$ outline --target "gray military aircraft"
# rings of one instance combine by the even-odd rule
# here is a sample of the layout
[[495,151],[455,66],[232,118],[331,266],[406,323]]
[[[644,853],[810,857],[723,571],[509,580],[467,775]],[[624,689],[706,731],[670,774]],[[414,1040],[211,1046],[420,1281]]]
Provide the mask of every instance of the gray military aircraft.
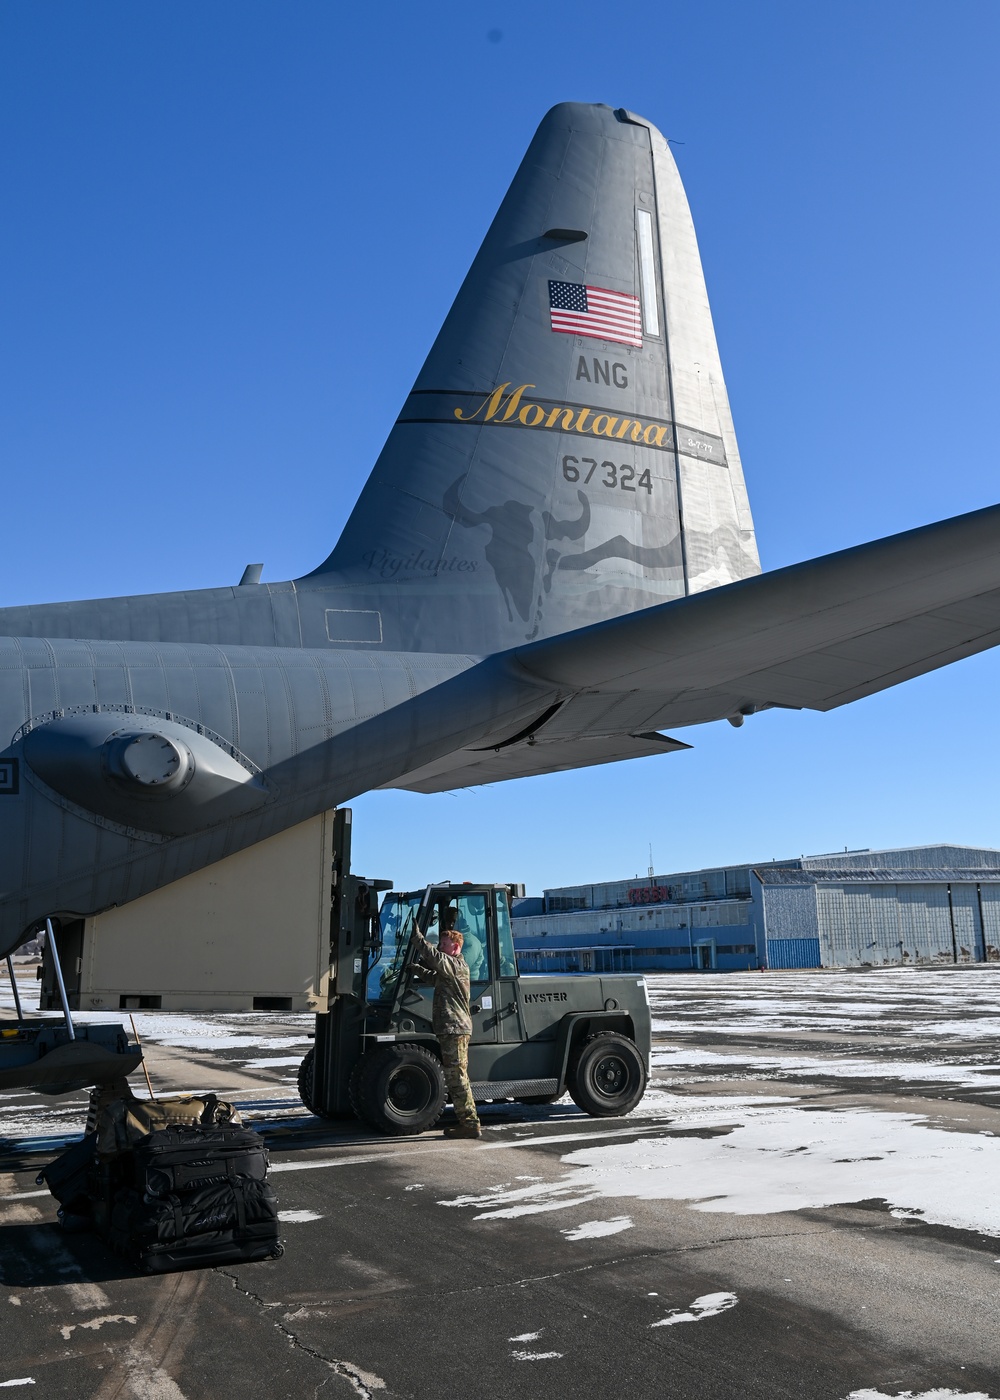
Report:
[[48,916],[84,915],[129,901],[374,787],[430,792],[686,748],[660,730],[746,716],[771,707],[830,709],[996,644],[1000,637],[1000,508],[994,507],[762,575],[692,220],[669,146],[649,121],[602,105],[561,104],[544,118],[335,549],[313,572],[291,582],[264,584],[250,567],[238,587],[0,609],[0,897],[0,956]]

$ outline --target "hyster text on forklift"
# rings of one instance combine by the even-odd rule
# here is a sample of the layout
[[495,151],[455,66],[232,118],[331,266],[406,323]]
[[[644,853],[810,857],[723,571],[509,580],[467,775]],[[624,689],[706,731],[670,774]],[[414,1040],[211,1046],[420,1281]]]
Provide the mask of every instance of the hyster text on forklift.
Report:
[[301,1065],[298,1085],[306,1107],[324,1117],[356,1115],[380,1133],[414,1134],[433,1126],[443,1112],[447,1092],[431,1024],[432,987],[415,960],[414,929],[435,943],[443,909],[455,908],[471,982],[473,1032],[469,1047],[470,1081],[477,1102],[512,1099],[528,1104],[552,1103],[568,1090],[576,1104],[591,1116],[619,1116],[632,1110],[645,1093],[650,1049],[650,1010],[644,978],[623,974],[518,977],[506,886],[440,883],[415,893],[387,893],[378,911],[375,898],[387,882],[362,880],[350,873],[350,810],[340,810],[334,824],[330,1010],[317,1016],[316,1043]]

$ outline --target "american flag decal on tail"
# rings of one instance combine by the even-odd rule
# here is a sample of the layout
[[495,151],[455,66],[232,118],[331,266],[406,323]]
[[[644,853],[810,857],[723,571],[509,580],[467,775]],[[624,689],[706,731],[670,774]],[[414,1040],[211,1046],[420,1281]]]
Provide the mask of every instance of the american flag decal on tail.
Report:
[[641,312],[639,298],[630,294],[569,282],[549,280],[550,323],[552,331],[584,336],[638,347],[642,346]]

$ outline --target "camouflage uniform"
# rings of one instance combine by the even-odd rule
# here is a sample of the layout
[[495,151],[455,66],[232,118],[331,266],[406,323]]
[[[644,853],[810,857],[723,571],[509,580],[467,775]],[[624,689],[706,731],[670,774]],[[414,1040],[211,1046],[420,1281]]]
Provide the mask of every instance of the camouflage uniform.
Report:
[[468,1052],[469,1036],[441,1032],[436,1034],[439,1041],[443,1071],[449,1099],[452,1103],[459,1123],[465,1126],[479,1126],[479,1121],[468,1075]]
[[478,1127],[479,1122],[468,1076],[468,1046],[473,1027],[470,1011],[470,974],[468,965],[461,954],[448,955],[428,943],[418,932],[414,934],[417,944],[417,960],[429,972],[435,987],[432,1012],[432,1025],[440,1046],[443,1071],[449,1098],[461,1125]]

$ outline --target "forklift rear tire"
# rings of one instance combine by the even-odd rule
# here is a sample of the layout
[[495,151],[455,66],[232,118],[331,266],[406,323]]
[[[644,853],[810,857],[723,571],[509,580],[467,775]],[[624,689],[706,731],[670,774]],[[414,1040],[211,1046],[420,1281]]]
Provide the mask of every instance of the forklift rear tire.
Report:
[[588,1115],[601,1117],[622,1116],[630,1112],[642,1098],[646,1085],[646,1068],[642,1057],[634,1043],[625,1036],[614,1032],[603,1032],[587,1038],[571,1063],[567,1086],[573,1100]]
[[313,1095],[314,1083],[315,1048],[310,1048],[300,1065],[297,1076],[297,1087],[303,1104],[309,1112],[317,1116],[333,1121],[353,1118],[355,1114],[350,1110],[334,1112],[325,1112],[316,1106]]
[[407,1135],[420,1133],[434,1125],[440,1117],[446,1101],[446,1091],[441,1063],[432,1052],[417,1044],[397,1044],[382,1047],[363,1056],[353,1072],[350,1085],[351,1102],[357,1115],[377,1131],[391,1135]]

